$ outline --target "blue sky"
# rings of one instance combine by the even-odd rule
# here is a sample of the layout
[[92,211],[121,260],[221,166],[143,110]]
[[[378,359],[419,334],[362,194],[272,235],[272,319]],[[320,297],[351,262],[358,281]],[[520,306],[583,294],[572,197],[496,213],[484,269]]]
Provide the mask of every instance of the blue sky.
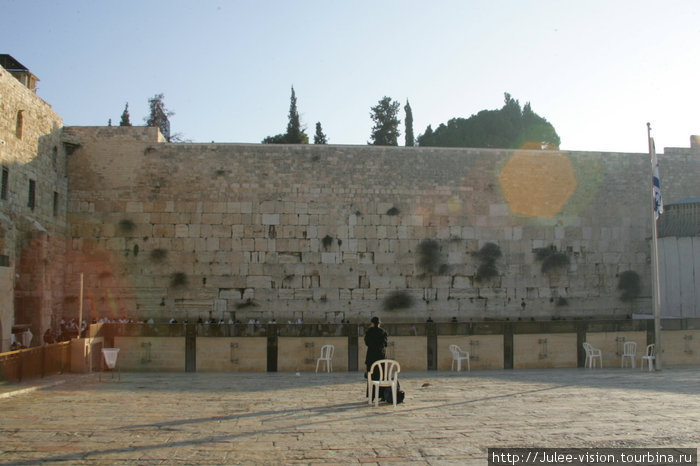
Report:
[[295,88],[302,121],[311,136],[319,120],[331,144],[367,144],[371,129],[370,108],[384,96],[412,104],[415,135],[455,117],[467,117],[481,110],[501,108],[505,91],[553,123],[562,140],[562,149],[620,152],[646,152],[646,122],[651,122],[657,147],[688,147],[690,134],[700,134],[700,93],[700,8],[695,0],[636,1],[525,1],[302,1],[147,0],[93,1],[0,0],[4,27],[0,31],[0,53],[9,53],[41,79],[37,93],[63,117],[65,125],[105,125],[110,117],[116,125],[127,101],[133,124],[142,124],[147,112],[147,99],[164,92],[166,106],[176,114],[171,118],[172,131],[194,142],[255,142],[286,130],[291,85]]

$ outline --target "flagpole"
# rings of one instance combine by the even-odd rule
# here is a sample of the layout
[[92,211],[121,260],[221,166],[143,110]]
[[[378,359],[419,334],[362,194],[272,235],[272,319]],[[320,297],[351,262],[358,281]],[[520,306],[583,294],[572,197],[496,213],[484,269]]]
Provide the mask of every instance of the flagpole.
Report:
[[660,318],[660,287],[659,266],[658,241],[657,220],[659,213],[659,206],[657,206],[656,190],[654,185],[655,177],[658,177],[657,168],[657,163],[654,143],[650,133],[651,130],[650,123],[647,123],[649,151],[651,159],[652,171],[651,184],[652,208],[652,290],[654,325],[655,361],[655,367],[657,371],[662,369],[661,323]]
[[80,339],[81,337],[81,330],[83,310],[83,306],[84,284],[84,280],[83,273],[80,273],[80,277],[79,300],[79,317],[77,327],[78,325],[78,333],[77,338]]

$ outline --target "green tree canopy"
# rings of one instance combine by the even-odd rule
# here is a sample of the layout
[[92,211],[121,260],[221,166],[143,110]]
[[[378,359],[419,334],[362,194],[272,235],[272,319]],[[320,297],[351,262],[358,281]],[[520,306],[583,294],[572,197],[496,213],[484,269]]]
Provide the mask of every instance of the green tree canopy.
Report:
[[290,105],[287,129],[286,133],[273,136],[269,136],[263,139],[262,143],[271,144],[309,144],[309,137],[301,126],[300,119],[297,108],[297,101],[293,85],[291,89]]
[[418,144],[422,146],[451,147],[509,148],[548,149],[559,149],[560,139],[554,127],[544,118],[532,111],[529,101],[521,110],[518,100],[512,98],[509,93],[504,93],[504,106],[498,110],[483,110],[467,119],[463,118],[454,118],[434,130],[429,125],[424,133],[417,138]]
[[165,138],[169,143],[171,140],[170,124],[169,117],[174,116],[174,112],[170,111],[165,107],[164,100],[164,94],[157,94],[149,100],[150,114],[145,120],[147,126],[158,127]]
[[262,141],[263,144],[282,144],[286,143],[286,134],[277,134],[277,135],[265,137]]
[[121,116],[121,120],[119,126],[132,126],[131,122],[130,121],[130,117],[128,109],[128,101],[125,106],[124,110]]
[[316,122],[316,131],[314,137],[314,144],[327,144],[327,138],[325,134],[323,132],[322,127],[320,122]]
[[397,146],[400,133],[398,128],[400,121],[397,117],[400,105],[398,101],[394,101],[389,97],[384,96],[376,106],[372,107],[370,115],[374,123],[369,144],[376,145],[380,145]]
[[405,146],[415,146],[413,127],[413,123],[412,110],[410,104],[407,99],[407,102],[404,108],[405,112]]

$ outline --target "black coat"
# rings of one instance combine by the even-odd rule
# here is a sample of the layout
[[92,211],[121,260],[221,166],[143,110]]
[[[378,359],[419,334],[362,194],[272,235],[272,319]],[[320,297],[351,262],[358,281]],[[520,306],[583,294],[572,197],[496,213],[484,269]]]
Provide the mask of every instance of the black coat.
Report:
[[379,327],[371,327],[365,332],[364,340],[367,347],[365,362],[368,372],[372,364],[378,360],[386,358],[386,350],[388,335],[386,331]]

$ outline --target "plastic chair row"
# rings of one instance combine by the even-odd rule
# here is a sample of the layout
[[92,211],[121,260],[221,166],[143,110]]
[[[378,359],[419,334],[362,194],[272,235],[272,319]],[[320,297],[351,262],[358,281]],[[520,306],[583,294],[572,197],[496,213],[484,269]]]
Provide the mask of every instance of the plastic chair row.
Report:
[[[595,361],[598,360],[600,366],[602,369],[602,351],[588,343],[584,341],[583,346],[586,353],[585,367],[591,368],[595,367]],[[621,357],[621,367],[625,367],[625,364],[628,360],[632,368],[635,368],[636,350],[637,342],[628,341],[623,344],[623,353]],[[646,348],[645,353],[641,358],[640,370],[644,368],[645,360],[650,371],[652,371],[655,364],[656,355],[655,344],[649,344]]]

